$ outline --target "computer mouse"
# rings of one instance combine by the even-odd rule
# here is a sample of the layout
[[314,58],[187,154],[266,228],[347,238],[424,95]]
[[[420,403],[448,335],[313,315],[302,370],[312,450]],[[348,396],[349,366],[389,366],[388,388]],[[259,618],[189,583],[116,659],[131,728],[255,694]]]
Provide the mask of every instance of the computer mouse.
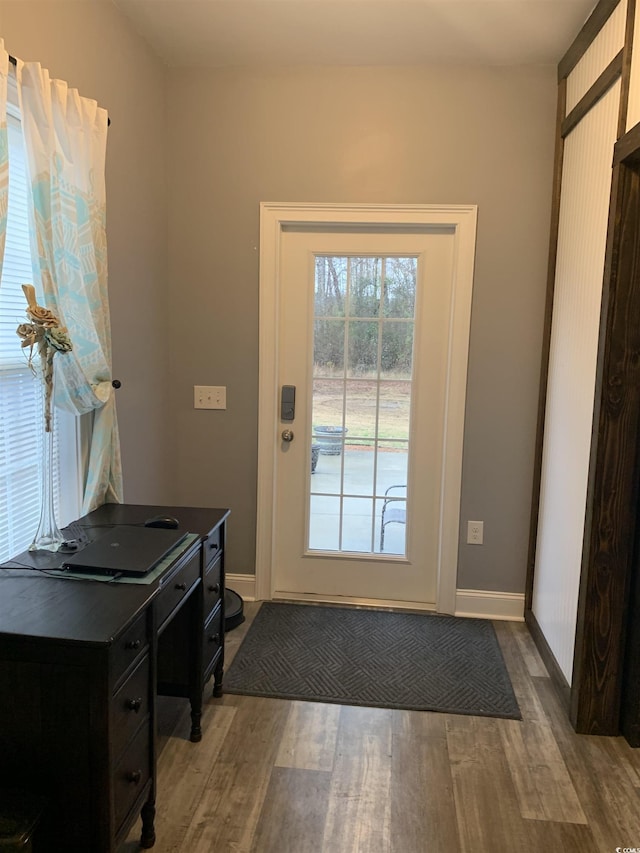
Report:
[[160,516],[160,515],[151,518],[145,521],[144,526],[153,528],[176,529],[179,527],[179,521],[175,517],[169,516]]

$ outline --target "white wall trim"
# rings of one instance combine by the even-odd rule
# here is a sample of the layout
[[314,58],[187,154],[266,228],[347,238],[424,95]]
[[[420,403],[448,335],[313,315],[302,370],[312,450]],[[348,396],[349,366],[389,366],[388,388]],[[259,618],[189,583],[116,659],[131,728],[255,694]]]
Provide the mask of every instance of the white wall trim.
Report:
[[318,227],[336,226],[377,227],[423,227],[446,226],[455,228],[454,269],[454,290],[452,301],[442,481],[439,554],[437,578],[436,609],[441,612],[454,613],[456,597],[462,458],[470,323],[477,217],[477,205],[403,205],[262,203],[260,227],[260,309],[258,475],[256,549],[256,596],[263,601],[273,596],[274,518],[276,475],[277,419],[278,313],[281,241],[284,227],[295,225]]
[[[481,618],[514,621],[524,621],[524,594],[519,594],[491,591],[457,589],[455,615],[461,617]],[[256,574],[228,574],[226,576],[226,585],[247,601],[263,600],[256,595]],[[312,601],[330,604],[348,604],[354,606],[380,607],[380,602],[366,599],[344,598],[323,598],[313,595],[291,595],[275,592],[274,597],[285,600]],[[414,602],[391,601],[384,603],[384,607],[398,610],[433,611],[433,606],[422,607]]]
[[524,594],[509,593],[503,592],[465,589],[458,589],[456,593],[456,602],[455,615],[457,616],[514,621],[524,621]]
[[256,580],[255,575],[245,574],[232,574],[230,573],[225,575],[225,586],[231,589],[239,595],[243,600],[252,601],[256,601]]

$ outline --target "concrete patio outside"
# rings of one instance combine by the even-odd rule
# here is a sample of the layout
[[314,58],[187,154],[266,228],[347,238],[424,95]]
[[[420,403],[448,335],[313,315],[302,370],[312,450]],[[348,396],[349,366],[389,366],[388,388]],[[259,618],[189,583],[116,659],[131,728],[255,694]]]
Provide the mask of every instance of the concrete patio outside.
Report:
[[[380,553],[380,529],[385,490],[391,486],[405,486],[407,482],[407,453],[403,451],[381,450],[376,454],[374,450],[346,444],[342,455],[330,455],[320,452],[315,471],[311,476],[310,548],[314,550],[327,550],[372,553]],[[384,554],[404,555],[405,551],[405,524],[391,523],[385,527]],[[342,544],[340,548],[340,487],[343,475]],[[405,492],[401,490],[392,492],[394,497],[405,498]],[[374,476],[376,487],[374,500]]]

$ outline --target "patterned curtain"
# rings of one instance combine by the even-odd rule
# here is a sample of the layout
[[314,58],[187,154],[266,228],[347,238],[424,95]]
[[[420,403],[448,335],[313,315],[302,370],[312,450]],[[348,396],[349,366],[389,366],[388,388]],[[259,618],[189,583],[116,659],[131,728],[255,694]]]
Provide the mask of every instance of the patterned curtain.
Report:
[[87,478],[83,497],[83,512],[88,512],[105,502],[122,502],[122,475],[115,398],[112,386],[110,322],[107,289],[105,160],[108,116],[94,101],[84,98],[62,81],[50,79],[48,71],[37,64],[17,62],[18,92],[32,194],[32,256],[34,260],[34,275],[41,280],[47,308],[59,316],[69,332],[73,347],[70,357],[56,360],[55,404],[78,414],[93,412],[93,426]]
[[5,244],[7,223],[8,201],[9,168],[8,157],[7,114],[7,94],[9,63],[9,57],[4,47],[4,42],[0,38],[0,273],[1,271]]

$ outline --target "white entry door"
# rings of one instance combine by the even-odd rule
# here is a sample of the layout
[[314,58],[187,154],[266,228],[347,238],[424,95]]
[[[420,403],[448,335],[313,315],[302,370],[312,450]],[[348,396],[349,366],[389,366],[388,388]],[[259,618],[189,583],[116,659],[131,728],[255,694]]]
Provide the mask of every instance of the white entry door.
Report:
[[[457,228],[442,222],[413,229],[342,227],[284,227],[278,242],[278,271],[276,384],[271,555],[271,591],[272,597],[403,604],[436,608],[444,558],[455,579],[459,514],[444,486],[457,478],[457,502],[461,464],[451,456],[455,450],[461,457],[461,433],[455,449],[448,419],[461,414],[452,410],[452,369],[456,331],[456,293],[460,240]],[[463,344],[465,376],[468,322]]]

